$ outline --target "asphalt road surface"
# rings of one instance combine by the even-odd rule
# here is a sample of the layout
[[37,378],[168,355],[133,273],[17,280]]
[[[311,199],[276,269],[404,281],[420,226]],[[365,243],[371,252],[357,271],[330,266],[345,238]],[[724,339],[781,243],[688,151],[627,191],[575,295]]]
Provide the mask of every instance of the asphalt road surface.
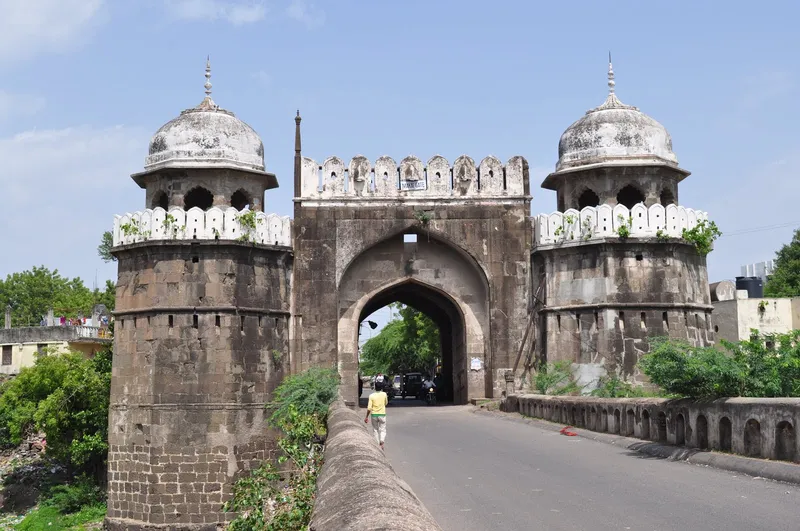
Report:
[[677,531],[800,530],[800,487],[699,466],[644,456],[630,450],[577,437],[566,437],[530,424],[475,413],[467,406],[426,406],[418,400],[395,400],[391,403],[387,412],[387,455],[394,469],[412,488],[445,531],[510,530],[616,530]]

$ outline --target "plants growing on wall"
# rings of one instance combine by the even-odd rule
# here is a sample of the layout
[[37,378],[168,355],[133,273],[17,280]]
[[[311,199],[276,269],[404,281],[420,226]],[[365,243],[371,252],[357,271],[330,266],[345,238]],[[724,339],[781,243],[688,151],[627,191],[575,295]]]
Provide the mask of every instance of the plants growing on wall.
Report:
[[423,227],[427,227],[433,216],[428,212],[420,210],[414,211],[414,217]]
[[701,220],[697,222],[696,226],[690,229],[683,229],[682,234],[682,238],[686,241],[693,244],[700,255],[705,257],[713,248],[713,242],[722,235],[714,221]]
[[239,224],[241,230],[241,234],[236,240],[241,241],[256,243],[256,236],[258,223],[264,221],[257,218],[257,212],[252,210],[248,210],[236,215],[235,219]]
[[626,239],[631,235],[632,219],[629,215],[627,221],[623,215],[619,214],[617,218],[620,225],[615,230],[620,239]]
[[281,454],[277,459],[265,462],[257,469],[236,481],[231,498],[223,507],[225,511],[239,513],[228,528],[234,531],[251,531],[256,530],[285,531],[306,529],[310,521],[316,488],[316,481],[323,462],[323,444],[327,411],[336,396],[339,380],[338,373],[334,369],[313,368],[299,374],[290,376],[275,390],[274,400],[266,407],[271,411],[270,424],[281,431],[282,435],[278,442]]
[[540,366],[538,370],[531,378],[531,385],[539,394],[560,395],[564,395],[577,393],[580,389],[572,377],[569,361],[560,361]]

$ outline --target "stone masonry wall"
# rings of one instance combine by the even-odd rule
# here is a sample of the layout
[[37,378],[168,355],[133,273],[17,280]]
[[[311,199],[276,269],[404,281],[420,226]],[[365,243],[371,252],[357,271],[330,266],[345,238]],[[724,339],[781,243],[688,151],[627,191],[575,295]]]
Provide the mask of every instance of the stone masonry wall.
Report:
[[273,445],[272,434],[266,429],[264,405],[288,369],[288,324],[291,254],[285,249],[224,242],[161,241],[140,243],[115,249],[119,262],[116,308],[115,347],[109,420],[109,475],[108,524],[111,529],[151,529],[160,525],[175,529],[213,529],[231,517],[220,511],[236,476],[268,457]]
[[[357,257],[380,242],[408,231],[420,231],[419,239],[424,239],[426,230],[435,238],[449,244],[456,254],[461,254],[465,262],[474,262],[488,280],[488,313],[489,329],[482,332],[486,342],[486,360],[485,395],[499,394],[503,390],[502,372],[513,364],[513,353],[521,341],[527,319],[531,233],[528,199],[524,197],[486,202],[456,200],[414,201],[413,192],[404,198],[380,202],[327,203],[319,200],[308,205],[301,201],[296,202],[293,232],[295,255],[303,258],[294,262],[294,302],[295,328],[293,370],[301,370],[312,365],[337,363],[344,378],[343,390],[356,389],[357,362],[353,355],[340,356],[340,344],[351,341],[351,337],[339,337],[339,322],[345,311],[339,300],[355,300],[364,295],[379,281],[387,285],[415,275],[413,268],[398,278],[394,268],[387,276],[353,279],[355,291],[341,292],[340,280]],[[382,256],[382,260],[403,263],[403,253],[399,251]],[[421,212],[427,213],[431,220],[423,228],[417,218]],[[472,285],[472,279],[465,279],[462,285]],[[354,401],[354,396],[345,396],[346,401]],[[351,315],[349,320],[357,320],[359,315]]]
[[800,417],[800,398],[734,398],[711,400],[696,400],[692,399],[672,400],[651,398],[643,399],[608,399],[588,397],[568,397],[537,395],[511,395],[502,403],[503,410],[601,432],[606,432],[704,450],[716,450],[767,459],[800,462],[800,441],[796,433]]
[[665,336],[686,340],[695,345],[708,345],[714,342],[705,258],[698,255],[692,246],[684,243],[635,242],[609,238],[599,242],[583,242],[536,248],[534,252],[532,272],[535,291],[544,273],[544,286],[541,295],[544,305],[540,312],[541,338],[538,357],[549,362],[564,360],[578,364],[578,382],[590,389],[605,372],[620,374],[637,382],[643,379],[636,366],[640,355],[648,351],[648,337]]

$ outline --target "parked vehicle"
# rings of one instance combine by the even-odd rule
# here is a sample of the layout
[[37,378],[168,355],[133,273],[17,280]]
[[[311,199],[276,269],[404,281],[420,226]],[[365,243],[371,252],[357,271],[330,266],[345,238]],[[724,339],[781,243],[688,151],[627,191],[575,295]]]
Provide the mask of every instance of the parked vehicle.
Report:
[[409,396],[423,399],[422,392],[422,383],[423,379],[421,373],[406,373],[403,377],[403,384],[400,391],[402,398]]

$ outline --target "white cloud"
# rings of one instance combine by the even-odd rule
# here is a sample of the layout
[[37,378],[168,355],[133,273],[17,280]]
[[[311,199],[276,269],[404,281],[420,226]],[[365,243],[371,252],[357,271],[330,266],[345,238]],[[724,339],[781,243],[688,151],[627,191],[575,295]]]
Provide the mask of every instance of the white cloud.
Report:
[[306,25],[310,29],[322,26],[325,21],[325,13],[314,5],[308,3],[304,0],[293,0],[286,9],[286,14],[291,18]]
[[44,108],[46,101],[43,97],[20,94],[14,94],[6,92],[0,89],[0,123],[7,119],[17,116],[27,116],[35,114]]
[[105,0],[0,0],[0,62],[12,62],[24,60],[43,52],[58,51],[70,48],[86,35],[87,31],[98,19]]
[[122,126],[103,128],[84,126],[54,130],[31,130],[0,139],[0,159],[5,164],[0,176],[3,204],[0,210],[0,225],[3,229],[4,254],[0,266],[0,277],[38,265],[46,265],[70,276],[81,276],[90,286],[98,269],[100,282],[107,278],[115,279],[115,265],[103,263],[97,256],[96,249],[102,233],[111,228],[114,214],[141,209],[144,205],[144,193],[128,176],[142,168],[149,135],[143,130]]
[[272,76],[263,70],[252,73],[253,80],[254,78],[262,87],[266,87],[270,85],[272,81]]
[[234,25],[242,25],[262,21],[266,16],[268,10],[264,0],[241,0],[237,1],[229,0],[166,0],[166,8],[175,17],[188,20],[224,20]]

